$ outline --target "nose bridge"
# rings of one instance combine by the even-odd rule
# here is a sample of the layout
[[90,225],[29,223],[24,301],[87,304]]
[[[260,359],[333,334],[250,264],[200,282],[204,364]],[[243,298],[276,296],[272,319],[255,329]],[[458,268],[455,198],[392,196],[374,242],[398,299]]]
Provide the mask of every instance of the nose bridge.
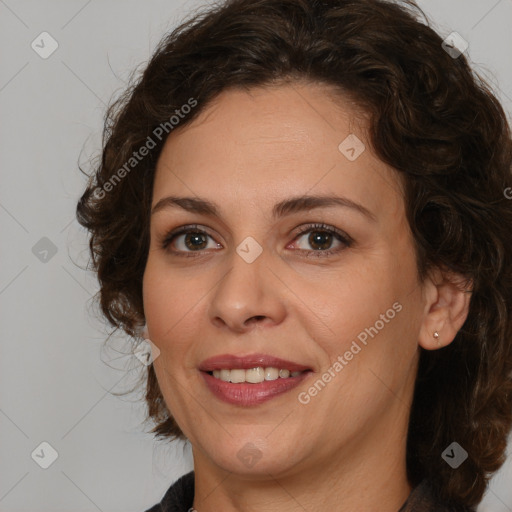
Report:
[[230,268],[218,282],[213,293],[210,306],[210,319],[217,324],[226,325],[235,330],[245,330],[249,325],[249,320],[254,319],[264,322],[279,323],[282,319],[284,312],[284,306],[279,297],[279,288],[275,282],[276,278],[269,269],[268,251],[260,249],[260,253],[256,255],[257,248],[253,241],[245,239],[232,253],[230,261]]

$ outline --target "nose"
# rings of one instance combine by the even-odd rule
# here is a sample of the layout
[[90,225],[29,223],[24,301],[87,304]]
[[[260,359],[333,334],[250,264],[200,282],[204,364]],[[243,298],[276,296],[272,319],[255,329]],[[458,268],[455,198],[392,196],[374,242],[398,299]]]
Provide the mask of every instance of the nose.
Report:
[[286,311],[283,293],[286,288],[268,265],[263,252],[253,263],[248,263],[234,251],[230,268],[218,282],[213,291],[209,308],[210,319],[216,327],[230,330],[239,333],[245,332],[259,326],[279,325],[285,319]]

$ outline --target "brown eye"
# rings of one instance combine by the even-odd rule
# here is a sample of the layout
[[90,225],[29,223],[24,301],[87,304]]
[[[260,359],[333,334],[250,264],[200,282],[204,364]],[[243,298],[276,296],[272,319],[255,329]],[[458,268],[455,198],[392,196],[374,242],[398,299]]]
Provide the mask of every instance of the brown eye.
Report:
[[191,250],[204,249],[207,244],[207,236],[209,236],[202,233],[189,232],[185,234],[184,243],[187,248]]
[[[312,225],[308,226],[297,235],[294,242],[299,245],[299,249],[306,251],[307,255],[313,255],[321,257],[330,255],[341,251],[350,246],[354,241],[347,235],[335,228],[320,224],[318,225]],[[307,234],[309,235],[304,242],[296,242]],[[332,246],[337,240],[338,246],[332,249]]]
[[329,249],[331,245],[333,240],[333,236],[331,233],[319,231],[311,231],[308,238],[308,242],[312,248],[325,250]]
[[[220,248],[222,246],[214,241],[212,237],[205,231],[193,226],[185,226],[168,234],[161,243],[162,248],[180,256],[180,253],[185,253],[201,252],[205,249]],[[209,239],[213,242],[208,246]],[[172,248],[168,247],[172,245]]]

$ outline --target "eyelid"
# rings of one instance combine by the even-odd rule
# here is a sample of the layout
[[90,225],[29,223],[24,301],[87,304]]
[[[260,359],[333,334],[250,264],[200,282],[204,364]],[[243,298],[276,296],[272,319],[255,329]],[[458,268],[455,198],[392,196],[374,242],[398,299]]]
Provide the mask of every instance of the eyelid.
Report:
[[332,232],[332,233],[337,235],[343,239],[347,242],[353,243],[355,241],[347,233],[333,226],[323,223],[309,223],[298,228],[294,235],[294,240],[301,235],[315,230],[320,231]]
[[189,224],[187,225],[183,225],[164,233],[159,241],[159,245],[165,249],[176,237],[186,233],[191,232],[203,233],[213,239],[215,238],[208,232],[208,228],[198,224]]

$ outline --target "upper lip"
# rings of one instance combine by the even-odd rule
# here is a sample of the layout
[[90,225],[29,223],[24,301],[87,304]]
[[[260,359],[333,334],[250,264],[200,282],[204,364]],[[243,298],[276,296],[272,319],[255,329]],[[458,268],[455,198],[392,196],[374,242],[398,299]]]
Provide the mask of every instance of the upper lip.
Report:
[[199,370],[207,372],[215,370],[228,369],[249,369],[259,367],[274,367],[280,369],[287,369],[291,371],[301,371],[310,370],[309,367],[293,362],[276,357],[264,354],[253,354],[245,356],[238,356],[230,354],[222,354],[204,360],[199,366]]

